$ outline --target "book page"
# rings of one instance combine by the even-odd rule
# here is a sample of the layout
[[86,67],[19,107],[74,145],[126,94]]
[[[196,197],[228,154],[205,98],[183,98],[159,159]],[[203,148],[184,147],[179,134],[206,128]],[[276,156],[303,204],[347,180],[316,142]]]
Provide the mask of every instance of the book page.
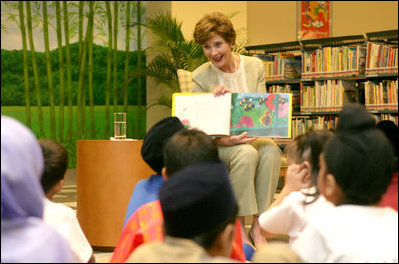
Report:
[[248,136],[282,138],[291,138],[292,101],[292,97],[291,93],[233,93],[232,96],[231,119],[231,124],[230,135],[238,135],[245,131],[248,131]]
[[209,135],[229,135],[230,121],[231,93],[216,97],[211,93],[175,93],[173,96],[172,116],[177,116],[186,128],[197,128]]

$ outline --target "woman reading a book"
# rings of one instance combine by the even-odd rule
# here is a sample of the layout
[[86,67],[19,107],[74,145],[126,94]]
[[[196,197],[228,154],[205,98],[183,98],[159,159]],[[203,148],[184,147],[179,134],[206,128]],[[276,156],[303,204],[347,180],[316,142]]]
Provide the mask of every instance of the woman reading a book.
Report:
[[[260,214],[266,210],[273,200],[274,194],[278,183],[281,158],[281,150],[272,140],[265,138],[247,137],[247,131],[240,135],[215,138],[215,142],[218,146],[219,155],[229,168],[231,182],[239,204],[239,216],[243,241],[249,244],[249,238],[254,245],[267,244],[261,232],[258,220]],[[238,92],[243,93],[266,93],[264,65],[259,58],[240,55],[232,51],[236,38],[236,33],[230,20],[223,14],[216,12],[205,16],[196,24],[194,32],[194,40],[203,47],[203,52],[209,60],[194,71],[192,75],[194,92],[212,92],[217,96],[221,96],[226,93]],[[253,216],[252,226],[248,236],[245,232],[245,216]]]

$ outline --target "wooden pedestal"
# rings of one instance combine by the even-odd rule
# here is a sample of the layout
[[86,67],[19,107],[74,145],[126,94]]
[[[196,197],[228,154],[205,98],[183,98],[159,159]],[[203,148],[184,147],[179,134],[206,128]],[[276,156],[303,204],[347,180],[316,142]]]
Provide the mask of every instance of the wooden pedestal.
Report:
[[141,157],[140,152],[143,140],[130,141],[90,140],[77,140],[77,216],[81,226],[88,240],[93,247],[98,248],[108,248],[111,250],[116,246],[121,234],[126,211],[128,203],[135,185],[139,180],[147,178],[155,172],[147,165]]

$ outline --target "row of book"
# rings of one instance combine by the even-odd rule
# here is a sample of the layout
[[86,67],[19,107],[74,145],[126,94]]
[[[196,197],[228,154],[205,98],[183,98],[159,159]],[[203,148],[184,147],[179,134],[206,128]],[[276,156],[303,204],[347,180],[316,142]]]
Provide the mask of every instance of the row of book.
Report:
[[292,117],[291,138],[289,139],[284,139],[276,138],[274,139],[275,143],[280,145],[284,145],[290,142],[294,138],[304,133],[305,133],[311,129],[335,129],[337,123],[339,118],[335,115],[324,115],[320,116],[302,116]]
[[300,58],[289,53],[265,54],[256,54],[254,55],[262,60],[265,66],[265,77],[267,81],[294,78],[317,78],[324,77],[328,78],[364,74],[393,73],[398,73],[398,47],[393,45],[368,42],[367,45],[362,44],[350,45],[335,47],[325,47],[309,51],[303,51]]
[[[320,116],[302,116],[292,117],[292,124],[291,131],[292,138],[288,139],[284,139],[276,138],[274,139],[275,143],[280,145],[284,145],[290,142],[294,138],[301,134],[305,133],[311,129],[326,129],[335,130],[337,124],[339,119],[338,115],[322,115]],[[393,121],[398,126],[398,115],[384,114],[378,114],[374,115],[376,119],[376,122],[383,120],[389,120]]]
[[299,85],[286,84],[284,85],[271,85],[267,87],[267,92],[270,93],[291,93],[292,95],[292,110],[295,112],[300,111],[300,94]]
[[366,67],[365,72],[366,74],[387,73],[393,73],[398,72],[398,47],[396,46],[381,44],[371,42],[367,42],[367,52]]
[[295,78],[300,78],[301,72],[301,63],[299,58],[295,58],[294,54],[286,53],[279,53],[275,55],[258,54],[254,55],[259,58],[263,61],[265,68],[265,77],[267,81],[276,80]]
[[374,116],[379,120],[377,121],[385,120],[389,120],[393,122],[397,125],[398,125],[398,115],[384,114],[379,114]]
[[339,111],[342,107],[344,103],[349,102],[358,103],[358,90],[356,86],[357,85],[355,81],[341,80],[327,80],[323,81],[317,81],[312,85],[306,85],[302,83],[300,89],[300,112],[318,112]]
[[366,46],[362,45],[355,45],[353,46],[327,47],[310,51],[306,51],[302,53],[302,78],[309,78],[330,77],[361,74],[365,72],[366,50]]
[[317,129],[335,129],[337,123],[339,118],[335,115],[336,116],[330,115],[320,115],[322,116],[300,117],[293,117],[292,120],[292,138],[294,138],[299,135],[307,132],[310,128]]
[[386,80],[379,82],[367,81],[364,83],[365,99],[365,105],[367,110],[398,110],[398,79],[396,80]]

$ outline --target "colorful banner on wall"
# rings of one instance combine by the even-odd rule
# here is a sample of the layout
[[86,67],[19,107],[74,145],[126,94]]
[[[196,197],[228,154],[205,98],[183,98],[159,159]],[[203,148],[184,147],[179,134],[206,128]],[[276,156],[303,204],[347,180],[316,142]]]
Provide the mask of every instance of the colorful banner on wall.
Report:
[[301,11],[300,16],[300,31],[297,38],[303,39],[324,38],[330,37],[330,1],[301,1],[300,8]]

